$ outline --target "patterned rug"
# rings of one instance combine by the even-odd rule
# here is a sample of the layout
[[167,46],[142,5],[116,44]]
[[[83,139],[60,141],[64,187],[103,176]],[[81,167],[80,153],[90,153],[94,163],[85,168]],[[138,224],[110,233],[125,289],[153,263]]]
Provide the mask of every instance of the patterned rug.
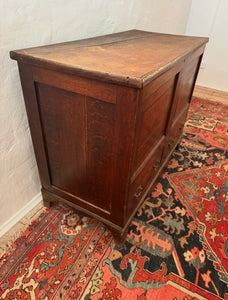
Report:
[[101,224],[95,220],[84,216],[65,206],[59,205],[54,206],[42,213],[12,246],[10,250],[0,259],[0,299],[38,299],[43,300],[54,299],[117,300],[121,299],[136,300],[166,299],[179,300],[208,299],[228,299],[228,157],[228,107],[195,98],[191,104],[183,138],[154,190],[148,196],[133,220],[125,243],[121,247],[114,244],[111,233]]

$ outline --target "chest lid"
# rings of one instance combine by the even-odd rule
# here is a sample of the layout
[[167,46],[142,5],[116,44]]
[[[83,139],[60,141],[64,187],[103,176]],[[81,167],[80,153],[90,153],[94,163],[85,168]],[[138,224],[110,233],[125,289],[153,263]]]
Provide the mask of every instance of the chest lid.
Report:
[[183,58],[196,49],[205,44],[208,40],[207,38],[193,37],[156,33],[134,30],[82,40],[31,48],[21,50],[11,51],[10,54],[11,58],[23,63],[30,64],[44,68],[84,77],[96,79],[106,82],[110,82],[133,87],[141,88],[147,84],[154,78],[169,68],[175,63]]

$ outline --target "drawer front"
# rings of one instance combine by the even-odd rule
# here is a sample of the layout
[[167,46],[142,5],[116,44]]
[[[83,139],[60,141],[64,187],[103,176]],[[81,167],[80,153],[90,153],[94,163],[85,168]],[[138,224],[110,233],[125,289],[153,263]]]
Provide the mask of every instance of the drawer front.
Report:
[[160,145],[156,149],[139,174],[134,177],[131,178],[131,182],[129,186],[128,195],[128,197],[127,214],[131,214],[136,206],[145,195],[146,192],[147,194],[147,189],[157,174],[157,173],[160,168],[162,160],[162,154],[163,142],[160,142]]

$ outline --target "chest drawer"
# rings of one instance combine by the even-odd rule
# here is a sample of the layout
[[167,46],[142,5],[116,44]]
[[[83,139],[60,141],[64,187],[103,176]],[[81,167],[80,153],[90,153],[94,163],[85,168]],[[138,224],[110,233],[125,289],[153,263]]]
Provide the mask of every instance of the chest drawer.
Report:
[[156,176],[157,173],[161,166],[162,162],[162,151],[164,143],[163,144],[164,140],[163,137],[160,142],[158,147],[155,148],[150,157],[146,162],[143,167],[137,175],[137,173],[133,175],[130,181],[130,183],[128,193],[128,198],[127,213],[129,213],[133,211],[133,210],[140,201],[145,195],[148,191],[148,189],[151,185],[151,183],[155,180]]

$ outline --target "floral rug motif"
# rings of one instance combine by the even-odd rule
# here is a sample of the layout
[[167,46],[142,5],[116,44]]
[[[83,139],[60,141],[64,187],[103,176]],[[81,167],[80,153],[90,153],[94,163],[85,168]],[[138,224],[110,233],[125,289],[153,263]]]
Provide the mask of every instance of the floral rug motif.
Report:
[[133,220],[125,243],[121,246],[115,245],[110,232],[101,224],[92,218],[86,217],[67,207],[61,205],[52,207],[40,215],[0,260],[0,299],[37,299],[44,300],[53,299],[117,300],[121,299],[138,300],[165,299],[169,300],[228,299],[228,132],[228,107],[223,105],[193,98],[184,131],[183,139],[171,158],[154,190],[149,194]]

